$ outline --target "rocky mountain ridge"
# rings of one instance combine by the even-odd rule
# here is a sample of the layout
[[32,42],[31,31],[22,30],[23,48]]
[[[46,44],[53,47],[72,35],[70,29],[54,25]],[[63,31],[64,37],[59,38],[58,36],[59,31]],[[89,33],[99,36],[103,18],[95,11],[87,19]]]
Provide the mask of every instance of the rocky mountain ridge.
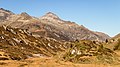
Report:
[[105,40],[110,38],[109,36],[103,33],[104,34],[99,34],[86,28],[82,25],[79,25],[73,22],[69,21],[65,21],[61,19],[55,14],[51,12],[46,13],[45,15],[39,18],[33,17],[24,12],[20,14],[11,14],[11,13],[10,11],[10,15],[8,19],[7,20],[1,19],[4,20],[0,25],[10,26],[14,28],[18,28],[30,30],[29,31],[36,35],[41,35],[41,36],[53,38],[57,40],[68,41],[83,40],[90,40],[105,41]]

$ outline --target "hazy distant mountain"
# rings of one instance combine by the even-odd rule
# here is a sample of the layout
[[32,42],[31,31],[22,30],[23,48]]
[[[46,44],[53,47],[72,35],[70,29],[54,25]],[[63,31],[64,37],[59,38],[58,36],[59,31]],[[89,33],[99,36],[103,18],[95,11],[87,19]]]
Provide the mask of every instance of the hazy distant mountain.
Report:
[[[40,35],[40,36],[53,38],[57,40],[73,41],[77,39],[80,40],[94,40],[105,41],[105,40],[110,38],[109,36],[103,33],[97,32],[97,33],[86,28],[82,25],[79,25],[74,22],[69,21],[65,21],[61,19],[55,14],[51,12],[46,13],[45,15],[39,18],[33,17],[24,12],[20,14],[15,14],[10,11],[3,9],[1,11],[0,9],[0,13],[2,13],[5,15],[0,14],[2,15],[0,16],[4,18],[0,18],[1,19],[2,19],[1,25],[3,25],[10,26],[14,28],[18,28],[25,29],[31,32],[32,32],[33,35]],[[7,18],[8,17],[10,18]]]

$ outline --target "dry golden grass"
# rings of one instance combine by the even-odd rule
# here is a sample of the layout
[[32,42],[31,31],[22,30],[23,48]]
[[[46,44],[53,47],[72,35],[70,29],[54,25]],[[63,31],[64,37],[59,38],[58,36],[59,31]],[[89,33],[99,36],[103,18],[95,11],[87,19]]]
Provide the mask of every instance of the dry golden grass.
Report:
[[77,64],[69,62],[60,61],[56,59],[49,57],[43,57],[39,58],[30,58],[23,61],[8,60],[4,61],[0,61],[0,67],[120,67],[120,65],[110,65],[96,64]]

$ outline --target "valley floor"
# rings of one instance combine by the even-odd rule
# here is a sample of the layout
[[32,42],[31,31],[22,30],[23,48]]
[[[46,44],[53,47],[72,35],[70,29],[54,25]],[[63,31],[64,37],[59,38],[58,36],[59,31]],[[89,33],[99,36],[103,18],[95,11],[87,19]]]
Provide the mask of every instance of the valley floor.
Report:
[[120,67],[120,65],[110,65],[96,64],[77,64],[69,62],[60,61],[50,57],[43,57],[41,58],[30,58],[22,61],[8,60],[4,60],[2,61],[1,59],[0,63],[0,67]]

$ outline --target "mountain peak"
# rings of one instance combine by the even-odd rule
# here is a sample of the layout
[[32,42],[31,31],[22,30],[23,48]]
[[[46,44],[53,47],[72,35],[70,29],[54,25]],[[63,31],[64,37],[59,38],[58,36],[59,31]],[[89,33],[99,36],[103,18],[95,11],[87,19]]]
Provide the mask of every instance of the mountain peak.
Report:
[[10,11],[3,8],[0,8],[0,12],[3,13],[3,12],[6,13],[15,14]]
[[0,8],[0,10],[6,10],[4,8]]
[[43,17],[44,18],[48,18],[59,19],[59,17],[55,14],[51,12],[46,13]]
[[19,15],[24,16],[31,16],[25,12],[23,12]]
[[0,8],[0,22],[2,22],[7,19],[8,19],[9,16],[15,14],[10,11],[3,8]]
[[70,21],[66,21],[61,19],[55,14],[51,12],[46,13],[45,15],[38,19],[39,18],[35,18],[31,16],[25,12],[24,12],[20,14],[10,15],[9,12],[8,12],[1,8],[0,15],[0,22],[3,22],[0,25],[4,25],[3,24],[14,28],[18,27],[16,28],[26,29],[32,33],[36,35],[39,35],[44,37],[48,37],[58,40],[73,41],[77,39],[80,40],[92,40],[105,41],[105,40],[110,38],[105,36],[107,36],[106,34],[104,35],[102,34],[101,36],[101,33],[95,33],[95,32],[90,30],[82,25],[81,26],[75,23]]
[[20,14],[23,18],[24,16],[24,19],[31,19],[32,17],[28,14],[25,12],[23,12]]
[[52,12],[48,12],[45,14],[52,15],[57,15]]

